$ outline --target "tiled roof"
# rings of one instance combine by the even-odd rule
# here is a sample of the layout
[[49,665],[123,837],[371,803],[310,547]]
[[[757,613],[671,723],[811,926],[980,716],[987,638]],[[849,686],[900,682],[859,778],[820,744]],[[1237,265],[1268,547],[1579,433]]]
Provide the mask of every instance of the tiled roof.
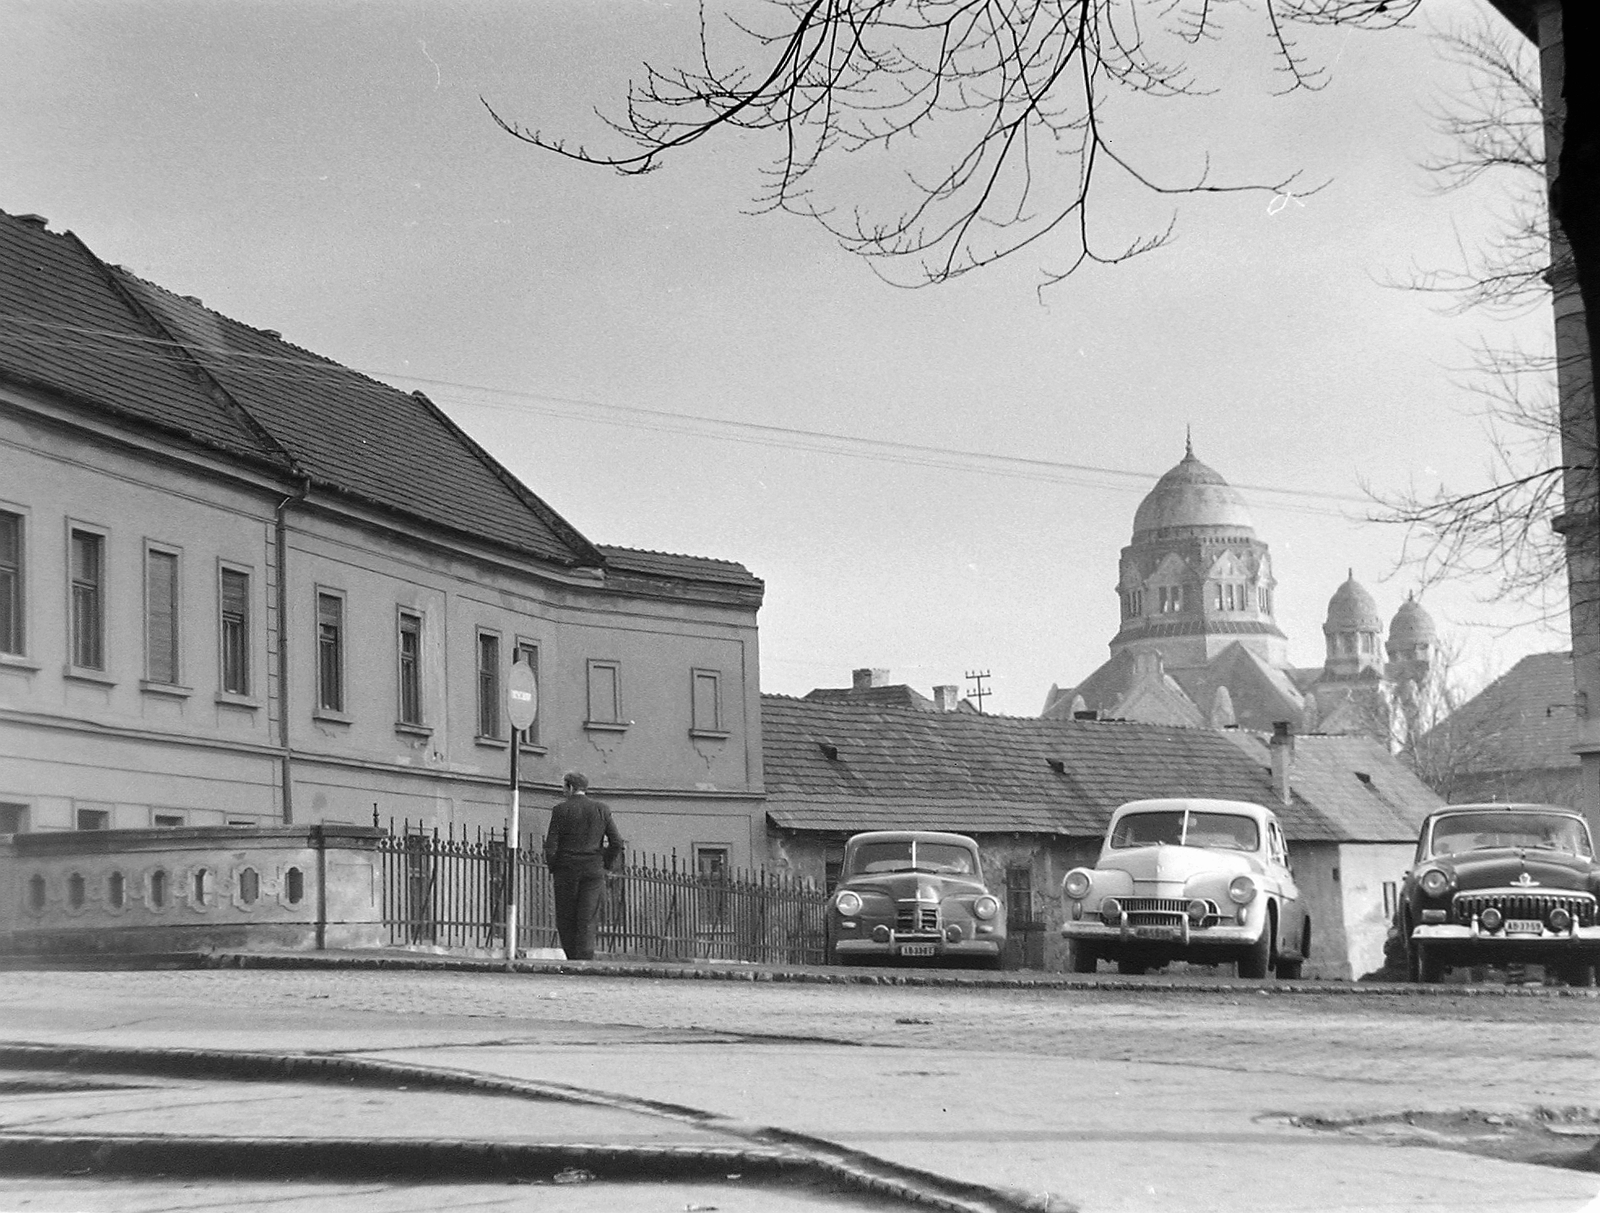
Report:
[[592,545],[497,463],[426,398],[394,389],[101,262],[75,236],[49,233],[39,224],[0,214],[0,374],[227,451],[265,461],[310,477],[318,487],[466,536],[479,537],[522,553],[566,565],[599,565],[602,558]]
[[904,707],[927,711],[938,710],[934,701],[906,684],[894,684],[874,687],[818,688],[812,690],[804,697],[807,701],[833,703],[852,703],[864,706],[887,707]]
[[[1308,734],[1296,737],[1290,780],[1294,790],[1337,826],[1346,840],[1372,842],[1414,842],[1423,819],[1444,801],[1418,779],[1408,767],[1394,758],[1380,741],[1367,736]],[[1270,753],[1266,738],[1258,733],[1230,730],[1223,734],[1259,765],[1270,765]]]
[[762,588],[763,582],[751,574],[747,568],[737,562],[685,555],[624,548],[599,544],[599,549],[610,569],[704,582],[717,582],[744,587]]
[[1571,749],[1576,740],[1573,663],[1570,651],[1528,655],[1461,707],[1441,727],[1458,737],[1469,736],[1472,742],[1460,746],[1465,765],[1472,772],[1552,770],[1577,767],[1581,761]]
[[1275,806],[1291,840],[1334,840],[1353,836],[1297,793],[1289,807],[1277,807],[1268,770],[1218,731],[1126,722],[1048,720],[818,702],[765,694],[762,698],[763,755],[769,818],[780,828],[847,832],[872,828],[939,828],[971,833],[1044,833],[1097,838],[1116,805],[1142,797],[1201,796],[1243,800]]

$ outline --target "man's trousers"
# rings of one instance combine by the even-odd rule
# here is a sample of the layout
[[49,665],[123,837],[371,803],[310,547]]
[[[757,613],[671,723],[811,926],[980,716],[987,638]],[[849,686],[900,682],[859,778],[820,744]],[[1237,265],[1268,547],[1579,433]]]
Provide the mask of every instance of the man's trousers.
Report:
[[593,865],[562,865],[551,867],[557,930],[566,958],[574,960],[594,959],[594,936],[600,901],[606,886],[604,868],[597,863]]

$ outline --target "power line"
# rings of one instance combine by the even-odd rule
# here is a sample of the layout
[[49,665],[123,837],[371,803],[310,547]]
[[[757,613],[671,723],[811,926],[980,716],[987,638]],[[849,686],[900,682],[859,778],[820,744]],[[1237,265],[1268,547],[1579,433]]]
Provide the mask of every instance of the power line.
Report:
[[[1122,491],[1146,491],[1155,478],[1149,472],[875,438],[700,415],[419,376],[408,373],[350,367],[307,353],[300,357],[272,355],[44,321],[12,314],[0,314],[6,320],[89,340],[85,342],[30,340],[29,344],[43,348],[98,352],[138,360],[156,360],[173,351],[233,362],[256,379],[303,381],[308,374],[357,373],[396,388],[394,382],[418,384],[453,393],[473,393],[489,399],[440,398],[459,407],[535,413],[588,422],[785,449],[810,450],[825,454],[913,466],[932,467]],[[1270,504],[1272,508],[1348,519],[1348,511],[1330,507],[1332,503],[1371,506],[1369,499],[1348,494],[1230,481],[1234,489],[1291,499]]]

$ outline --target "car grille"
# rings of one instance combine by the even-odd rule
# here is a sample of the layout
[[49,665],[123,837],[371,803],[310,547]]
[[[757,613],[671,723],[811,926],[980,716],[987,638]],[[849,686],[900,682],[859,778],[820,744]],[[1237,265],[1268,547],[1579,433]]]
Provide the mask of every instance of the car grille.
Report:
[[[1119,901],[1127,914],[1129,925],[1178,926],[1180,921],[1187,917],[1188,899],[1144,897],[1120,897]],[[1200,925],[1204,926],[1214,925],[1221,916],[1216,903],[1207,900],[1207,916]]]
[[1586,927],[1596,925],[1596,902],[1592,896],[1581,893],[1528,893],[1499,890],[1459,893],[1452,899],[1456,921],[1461,925],[1467,925],[1486,908],[1493,906],[1507,919],[1544,920],[1552,909],[1562,906],[1572,915],[1575,923]]
[[940,929],[938,908],[911,903],[897,906],[896,931],[902,933],[938,933]]

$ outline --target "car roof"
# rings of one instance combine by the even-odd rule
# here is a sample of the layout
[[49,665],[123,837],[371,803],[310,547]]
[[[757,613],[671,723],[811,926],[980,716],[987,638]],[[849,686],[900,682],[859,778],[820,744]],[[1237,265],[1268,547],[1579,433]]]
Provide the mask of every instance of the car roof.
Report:
[[851,847],[870,842],[900,842],[913,840],[961,845],[976,849],[978,844],[970,837],[954,833],[931,831],[896,830],[857,833],[848,839],[847,846]]
[[1113,820],[1131,812],[1192,810],[1203,812],[1228,813],[1263,818],[1275,817],[1271,810],[1261,805],[1251,802],[1204,798],[1166,798],[1135,801],[1121,805],[1113,814]]
[[1432,812],[1427,819],[1428,822],[1451,815],[1463,813],[1500,812],[1521,813],[1525,812],[1554,813],[1585,820],[1583,812],[1565,806],[1520,802],[1518,803],[1483,803],[1450,805]]

